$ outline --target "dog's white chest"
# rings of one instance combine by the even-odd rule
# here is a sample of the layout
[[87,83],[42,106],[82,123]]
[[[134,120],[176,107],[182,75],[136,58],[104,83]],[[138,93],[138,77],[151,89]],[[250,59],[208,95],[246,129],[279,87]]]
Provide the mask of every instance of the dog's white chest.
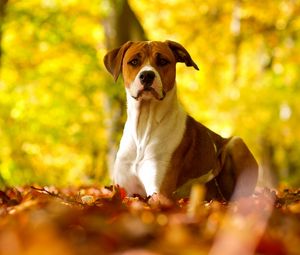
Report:
[[185,129],[186,114],[179,106],[177,101],[173,102],[176,91],[168,95],[172,98],[167,98],[162,102],[157,103],[149,101],[139,105],[135,102],[128,99],[128,118],[124,130],[114,169],[114,181],[122,186],[127,190],[129,194],[134,194],[151,195],[159,190],[166,172],[169,166],[172,155],[182,139]]

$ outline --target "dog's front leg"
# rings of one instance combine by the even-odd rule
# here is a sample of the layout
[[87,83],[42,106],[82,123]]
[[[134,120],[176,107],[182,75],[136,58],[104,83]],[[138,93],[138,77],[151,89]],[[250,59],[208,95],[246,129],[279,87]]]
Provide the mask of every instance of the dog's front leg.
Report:
[[121,156],[118,156],[115,162],[113,173],[113,180],[114,184],[118,184],[120,187],[124,188],[129,196],[131,196],[135,194],[139,194],[142,196],[146,197],[146,193],[143,185],[139,179],[134,173],[132,169],[133,167],[132,162]]
[[118,184],[120,186],[124,188],[129,196],[136,194],[139,194],[143,196],[147,196],[143,185],[139,179],[136,173],[136,168],[135,164],[136,156],[136,146],[134,141],[129,134],[128,129],[126,132],[126,125],[125,130],[121,140],[120,145],[114,165],[113,172],[113,176],[112,176],[114,184]]
[[138,176],[145,188],[148,197],[155,193],[159,193],[160,192],[160,188],[163,180],[164,175],[168,166],[169,165],[165,162],[161,162],[157,160],[153,159],[149,159],[147,160],[143,160],[140,164],[138,172]]

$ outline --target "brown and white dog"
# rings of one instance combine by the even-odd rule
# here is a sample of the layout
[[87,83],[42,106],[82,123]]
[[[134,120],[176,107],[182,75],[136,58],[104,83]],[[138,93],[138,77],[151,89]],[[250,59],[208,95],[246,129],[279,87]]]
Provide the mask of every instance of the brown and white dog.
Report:
[[205,183],[207,190],[207,199],[215,198],[228,200],[237,186],[239,195],[251,195],[256,185],[258,173],[258,166],[253,156],[241,138],[235,137],[227,139],[223,138],[189,116],[178,103],[175,76],[176,78],[176,63],[181,62],[198,70],[198,68],[185,48],[181,45],[172,41],[161,42],[157,41],[143,41],[141,42],[128,42],[118,48],[107,53],[104,59],[105,66],[117,81],[119,74],[123,75],[127,99],[127,119],[117,155],[113,171],[113,181],[126,189],[129,195],[138,194],[142,196],[148,196],[158,193],[168,198],[188,196],[190,187],[195,183]]

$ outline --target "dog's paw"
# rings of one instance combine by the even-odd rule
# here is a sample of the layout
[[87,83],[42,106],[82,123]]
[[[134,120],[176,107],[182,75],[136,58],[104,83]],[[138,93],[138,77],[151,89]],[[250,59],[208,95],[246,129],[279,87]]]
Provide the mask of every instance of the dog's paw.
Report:
[[153,208],[161,208],[166,209],[171,208],[174,204],[174,202],[170,199],[163,195],[158,193],[154,193],[153,195],[149,197],[148,202],[149,206]]

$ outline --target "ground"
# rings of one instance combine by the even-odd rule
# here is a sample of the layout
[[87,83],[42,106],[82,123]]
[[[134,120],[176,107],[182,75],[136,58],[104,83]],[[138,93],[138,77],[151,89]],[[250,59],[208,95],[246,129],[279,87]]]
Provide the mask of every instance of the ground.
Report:
[[63,188],[31,186],[31,187],[8,188],[0,190],[0,254],[18,255],[53,254],[57,255],[82,254],[139,254],[143,255],[166,254],[210,254],[214,255],[225,254],[300,254],[300,190],[292,190],[272,191],[268,189],[258,189],[252,197],[229,202],[215,201],[203,201],[205,189],[201,186],[194,187],[190,199],[182,199],[172,203],[160,204],[155,197],[144,199],[137,197],[127,197],[125,191],[118,187],[97,187]]

